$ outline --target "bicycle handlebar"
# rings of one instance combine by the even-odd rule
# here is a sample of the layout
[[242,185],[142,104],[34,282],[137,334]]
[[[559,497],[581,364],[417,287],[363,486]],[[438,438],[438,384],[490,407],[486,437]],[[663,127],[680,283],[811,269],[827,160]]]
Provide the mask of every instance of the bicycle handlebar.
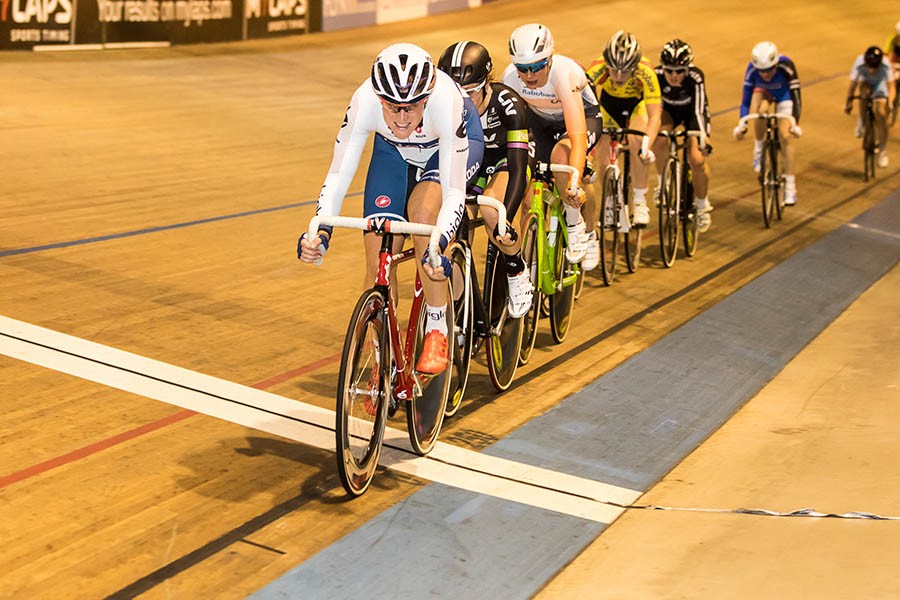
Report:
[[784,119],[789,120],[792,129],[797,126],[795,118],[791,115],[779,113],[750,113],[739,119],[739,125],[746,127],[750,120],[759,119],[766,119],[774,117],[780,119]]
[[[321,225],[349,228],[386,233],[429,236],[429,262],[434,269],[441,267],[440,254],[440,239],[441,233],[438,227],[431,225],[392,220],[381,217],[373,217],[369,218],[341,216],[314,216],[310,221],[308,229],[308,235],[311,240],[316,236]],[[320,258],[315,264],[321,264]]]
[[708,145],[708,140],[705,132],[701,130],[686,130],[680,129],[676,131],[659,130],[658,135],[666,138],[673,139],[680,137],[694,137],[699,138],[700,147],[705,149]]
[[[542,173],[546,173],[549,171],[555,173],[566,173],[571,175],[580,173],[578,169],[569,165],[563,164],[538,162],[536,166],[536,170]],[[577,190],[572,190],[570,191],[574,192]]]
[[489,206],[495,209],[498,214],[498,232],[501,237],[506,235],[507,231],[507,213],[505,205],[495,198],[484,195],[478,195],[475,200],[479,206]]

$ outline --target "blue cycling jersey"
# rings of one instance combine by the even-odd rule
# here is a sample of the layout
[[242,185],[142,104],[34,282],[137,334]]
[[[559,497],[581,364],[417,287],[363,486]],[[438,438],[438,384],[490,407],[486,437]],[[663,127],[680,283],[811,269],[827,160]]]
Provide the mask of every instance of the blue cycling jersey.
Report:
[[740,112],[741,118],[749,113],[750,102],[754,91],[758,89],[763,90],[770,96],[773,102],[778,103],[786,101],[793,101],[792,114],[799,123],[800,109],[800,85],[796,69],[792,61],[787,56],[780,56],[778,62],[774,67],[775,73],[767,81],[760,72],[752,63],[748,63],[744,79]]

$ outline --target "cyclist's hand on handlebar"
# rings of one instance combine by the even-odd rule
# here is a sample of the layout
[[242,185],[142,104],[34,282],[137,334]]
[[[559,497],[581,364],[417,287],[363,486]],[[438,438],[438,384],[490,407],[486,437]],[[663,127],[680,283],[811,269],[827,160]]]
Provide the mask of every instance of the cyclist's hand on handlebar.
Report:
[[499,232],[499,226],[495,226],[493,232],[493,237],[500,245],[507,246],[513,246],[518,239],[518,235],[511,226],[507,224],[506,235],[501,236]]
[[566,189],[566,194],[563,198],[564,203],[575,208],[580,208],[585,200],[585,191],[576,184],[573,186],[570,180],[570,186]]
[[801,137],[803,132],[802,131],[801,127],[799,125],[795,125],[791,127],[790,132],[794,137],[799,138]]
[[426,248],[422,260],[423,270],[430,279],[437,281],[441,281],[451,276],[452,268],[451,260],[444,255],[440,253],[440,265],[436,268],[431,265],[430,249]]
[[306,263],[320,265],[329,246],[330,241],[328,236],[320,232],[318,235],[311,239],[309,238],[307,233],[303,233],[300,237],[298,241],[297,251],[298,259]]
[[852,101],[848,100],[844,108],[844,113],[848,115],[851,114],[852,110]]
[[747,129],[744,125],[740,124],[734,128],[733,133],[734,139],[738,141],[742,140],[747,131]]
[[648,165],[655,162],[655,155],[653,151],[649,149],[642,149],[640,153],[639,152],[639,157],[643,164]]

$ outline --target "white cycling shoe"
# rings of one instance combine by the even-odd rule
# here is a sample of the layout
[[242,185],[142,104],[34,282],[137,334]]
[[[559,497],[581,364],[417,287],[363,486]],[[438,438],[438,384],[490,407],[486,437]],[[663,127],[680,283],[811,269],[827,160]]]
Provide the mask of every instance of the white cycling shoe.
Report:
[[711,217],[710,213],[714,208],[708,200],[705,203],[695,202],[695,212],[697,216],[698,230],[701,234],[705,232],[711,227]]
[[648,225],[650,221],[650,212],[648,207],[645,202],[635,202],[634,205],[633,224],[637,227],[643,227]]
[[584,271],[590,271],[596,268],[599,264],[600,254],[599,241],[596,232],[592,230],[587,236],[586,252],[581,264],[581,266]]
[[568,239],[568,245],[565,251],[567,260],[571,263],[580,263],[584,258],[587,251],[587,237],[585,224],[582,218],[577,224],[567,227]]
[[879,152],[876,163],[879,168],[887,168],[889,164],[889,160],[886,152],[887,151],[883,150]]
[[508,301],[508,311],[509,317],[515,319],[526,315],[532,304],[533,294],[533,287],[532,282],[529,276],[529,271],[526,269],[516,275],[507,275],[508,287],[509,294]]

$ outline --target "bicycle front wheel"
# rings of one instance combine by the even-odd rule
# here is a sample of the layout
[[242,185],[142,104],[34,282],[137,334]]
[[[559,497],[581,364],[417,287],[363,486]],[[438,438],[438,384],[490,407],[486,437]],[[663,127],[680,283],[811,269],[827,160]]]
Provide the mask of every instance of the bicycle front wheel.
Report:
[[627,268],[630,273],[635,273],[640,265],[640,258],[642,251],[642,235],[645,227],[635,227],[630,223],[629,230],[622,234],[626,264]]
[[473,339],[474,317],[471,295],[473,291],[471,285],[467,286],[467,279],[470,274],[467,264],[467,255],[465,246],[458,242],[453,242],[445,253],[451,261],[452,273],[450,281],[455,317],[449,343],[454,344],[450,386],[445,412],[445,416],[452,416],[458,411],[467,386],[473,351]]
[[775,177],[775,166],[773,162],[774,153],[771,150],[772,146],[771,142],[766,141],[764,145],[761,156],[760,175],[762,210],[764,224],[766,228],[770,228],[774,219],[774,207],[777,201],[777,191]]
[[604,173],[602,191],[602,203],[600,219],[598,226],[598,231],[600,246],[600,267],[602,280],[607,287],[613,283],[617,258],[618,240],[618,223],[619,219],[618,202],[618,179],[613,168],[609,166]]
[[692,179],[692,172],[690,167],[687,163],[683,168],[682,177],[681,208],[680,209],[685,255],[691,258],[695,253],[697,248],[699,235],[699,218],[696,212],[695,205],[695,197]]
[[[557,289],[549,298],[549,318],[552,337],[556,343],[561,343],[566,337],[570,327],[575,298],[578,265],[574,265],[566,259],[564,246],[558,243],[554,249],[555,259],[555,275],[557,282]],[[563,239],[563,230],[564,224],[560,220],[557,235],[557,240]]]
[[493,262],[493,268],[485,275],[485,306],[487,314],[487,319],[492,333],[487,341],[486,355],[488,372],[492,382],[497,391],[505,391],[511,386],[518,365],[523,335],[523,318],[513,318],[509,316],[508,305],[508,286],[506,261],[495,245],[489,244],[488,253],[494,253],[498,256]]
[[[450,364],[444,371],[436,375],[416,374],[419,385],[412,398],[407,401],[407,421],[409,438],[413,449],[418,455],[425,455],[430,452],[437,440],[445,414],[452,376],[455,345],[451,342],[449,346]],[[413,359],[413,365],[417,362],[422,349],[426,314],[423,301],[417,318],[418,324],[416,349]],[[448,331],[453,331],[455,315],[452,293],[448,290],[448,301],[446,309],[446,325]]]
[[351,496],[360,496],[366,491],[375,473],[381,451],[387,416],[391,374],[390,343],[385,315],[385,298],[378,289],[370,289],[361,296],[352,315],[343,348],[337,391],[335,438],[338,472],[343,486]]
[[530,275],[533,288],[532,306],[522,319],[522,340],[519,352],[519,363],[523,365],[528,363],[537,337],[537,327],[540,316],[541,295],[540,274],[540,233],[537,215],[529,214],[522,232],[523,237],[522,246],[522,258]]
[[675,263],[678,243],[678,214],[679,206],[677,174],[677,161],[670,158],[666,161],[661,177],[659,201],[659,237],[661,257],[665,267],[670,267]]

